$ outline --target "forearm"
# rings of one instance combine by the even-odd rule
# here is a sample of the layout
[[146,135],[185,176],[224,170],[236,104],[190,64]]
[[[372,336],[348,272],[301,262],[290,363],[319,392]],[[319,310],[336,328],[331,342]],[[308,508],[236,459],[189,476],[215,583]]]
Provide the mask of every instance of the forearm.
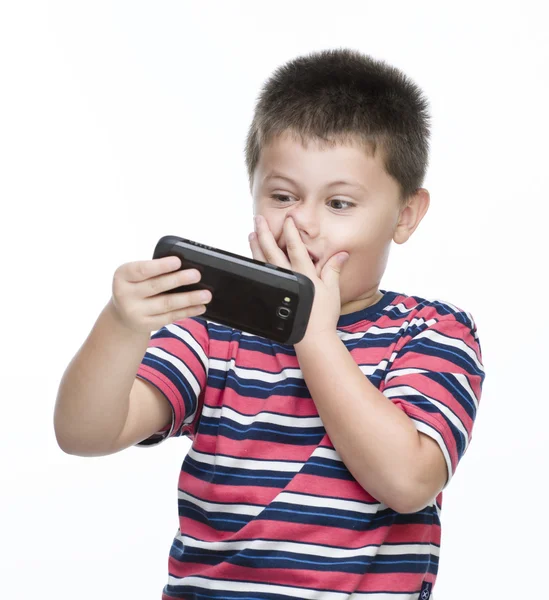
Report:
[[313,340],[305,339],[295,346],[297,357],[305,380],[325,428],[341,459],[355,478],[372,496],[399,512],[412,512],[411,507],[430,493],[429,482],[425,485],[421,469],[422,458],[421,454],[422,444],[417,429],[407,415],[382,394],[363,374],[342,342],[335,333]]
[[54,425],[56,437],[61,448],[68,453],[86,455],[100,454],[112,444],[124,426],[128,412],[130,392],[139,366],[146,350],[150,336],[142,333],[133,333],[121,325],[112,312],[113,308],[110,301],[100,315],[88,337],[65,371],[59,387],[54,415]]

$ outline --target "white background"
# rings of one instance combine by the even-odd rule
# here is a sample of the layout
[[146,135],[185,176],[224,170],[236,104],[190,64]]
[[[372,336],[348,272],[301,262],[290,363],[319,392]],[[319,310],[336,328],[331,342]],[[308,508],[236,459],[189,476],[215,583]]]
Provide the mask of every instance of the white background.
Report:
[[433,118],[432,157],[426,186],[433,197],[430,211],[409,243],[394,247],[382,288],[449,301],[471,312],[478,323],[487,376],[472,443],[444,497],[441,565],[435,595],[439,600],[541,598],[547,593],[547,496],[542,490],[547,471],[547,285],[548,37],[543,2],[339,2],[17,1],[0,8],[0,144],[2,373],[0,596],[12,600],[38,598],[68,599],[157,599],[166,580],[169,547],[177,528],[177,477],[189,442],[173,439],[155,449],[133,448],[103,459],[67,456],[55,445],[53,411],[60,376],[109,298],[113,271],[123,262],[149,258],[159,236],[172,233],[247,255],[252,212],[244,165],[244,142],[259,88],[277,66],[299,55],[324,48],[352,47],[400,67],[422,87],[430,100]]

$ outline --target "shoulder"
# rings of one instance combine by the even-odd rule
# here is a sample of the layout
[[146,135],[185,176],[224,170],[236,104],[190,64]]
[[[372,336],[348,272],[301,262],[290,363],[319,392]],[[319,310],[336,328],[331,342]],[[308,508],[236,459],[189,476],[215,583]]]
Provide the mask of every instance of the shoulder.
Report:
[[457,329],[462,328],[475,332],[476,328],[475,320],[470,312],[448,301],[437,298],[426,298],[419,296],[392,292],[393,298],[389,304],[384,308],[384,313],[394,319],[405,320],[411,325],[421,325],[425,328],[440,326],[452,326],[454,323]]

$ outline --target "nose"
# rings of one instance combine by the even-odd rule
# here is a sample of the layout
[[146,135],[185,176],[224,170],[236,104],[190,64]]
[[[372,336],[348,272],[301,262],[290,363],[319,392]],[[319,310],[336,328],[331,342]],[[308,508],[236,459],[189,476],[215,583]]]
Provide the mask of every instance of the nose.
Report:
[[286,216],[292,216],[298,230],[305,233],[308,237],[313,238],[317,236],[319,231],[319,219],[318,208],[312,203],[302,202],[294,205],[286,214]]

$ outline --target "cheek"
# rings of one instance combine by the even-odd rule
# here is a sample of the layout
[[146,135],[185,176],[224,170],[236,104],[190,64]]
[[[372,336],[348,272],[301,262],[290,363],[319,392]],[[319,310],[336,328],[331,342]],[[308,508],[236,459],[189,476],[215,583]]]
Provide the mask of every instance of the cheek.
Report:
[[269,228],[273,236],[277,243],[281,242],[283,238],[283,229],[284,217],[281,215],[276,215],[268,214],[263,213]]

